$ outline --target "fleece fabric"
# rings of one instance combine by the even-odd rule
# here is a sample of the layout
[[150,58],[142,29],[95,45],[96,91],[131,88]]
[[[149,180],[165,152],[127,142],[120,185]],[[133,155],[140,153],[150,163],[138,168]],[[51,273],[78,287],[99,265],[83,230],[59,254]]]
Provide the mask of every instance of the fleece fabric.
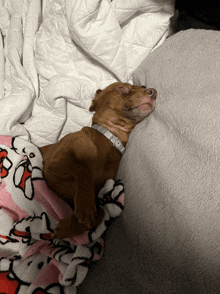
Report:
[[[142,293],[173,294],[213,294],[220,293],[220,142],[220,32],[216,31],[194,30],[187,30],[179,33],[167,39],[163,44],[147,57],[134,74],[134,83],[156,88],[158,93],[155,111],[134,129],[130,136],[117,176],[123,180],[126,194],[125,209],[116,226],[112,227],[106,239],[106,249],[104,257],[96,268],[89,275],[80,289],[79,294],[93,293],[124,294]],[[106,276],[103,268],[111,268]],[[113,245],[117,238],[118,244],[116,249]]]
[[98,200],[104,211],[103,221],[95,228],[91,228],[80,235],[60,240],[52,237],[57,223],[62,219],[69,216],[73,213],[72,208],[50,190],[43,178],[43,159],[38,148],[29,142],[17,137],[0,136],[0,255],[0,293],[17,294],[51,293],[56,294],[76,294],[78,285],[83,282],[91,264],[101,258],[104,247],[103,236],[113,219],[120,215],[123,209],[124,199],[123,182],[109,179],[99,193]]

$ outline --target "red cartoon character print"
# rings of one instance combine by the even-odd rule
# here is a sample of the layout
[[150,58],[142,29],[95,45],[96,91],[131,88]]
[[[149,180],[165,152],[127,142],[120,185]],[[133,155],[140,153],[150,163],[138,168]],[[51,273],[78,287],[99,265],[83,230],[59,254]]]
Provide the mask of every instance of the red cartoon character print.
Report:
[[[26,258],[22,258],[21,256],[17,256],[14,260],[10,260],[5,258],[0,259],[1,270],[0,271],[0,293],[9,294],[24,294],[28,292],[29,288],[34,286],[34,282],[38,275],[50,262],[51,258],[41,255],[34,255]],[[30,293],[37,294],[52,294],[50,293],[64,294],[64,289],[60,284],[55,282],[45,287],[38,286]]]
[[23,160],[20,161],[16,167],[14,177],[14,183],[16,187],[22,190],[26,198],[30,199],[31,200],[33,198],[34,194],[32,182],[31,178],[32,172],[32,166],[27,156],[25,156],[24,155]]
[[10,169],[12,166],[12,162],[8,159],[7,154],[8,156],[8,152],[4,149],[0,148],[0,181],[1,183],[1,179],[6,178],[8,174]]
[[37,239],[35,238],[47,241],[46,240],[50,241],[52,233],[54,232],[50,225],[50,221],[49,218],[45,212],[44,212],[39,216],[30,216],[27,218],[22,219],[14,224],[14,228],[10,231],[10,236],[22,237],[22,243],[25,244],[25,243],[29,246],[33,244],[36,240]]
[[[18,188],[22,190],[24,194],[24,196],[30,200],[32,200],[34,196],[34,192],[33,181],[35,179],[34,175],[34,171],[39,169],[37,167],[33,167],[28,156],[25,155],[23,155],[23,159],[19,162],[15,169],[14,178],[14,185]],[[32,153],[29,155],[31,157],[29,158],[34,158],[36,154]]]

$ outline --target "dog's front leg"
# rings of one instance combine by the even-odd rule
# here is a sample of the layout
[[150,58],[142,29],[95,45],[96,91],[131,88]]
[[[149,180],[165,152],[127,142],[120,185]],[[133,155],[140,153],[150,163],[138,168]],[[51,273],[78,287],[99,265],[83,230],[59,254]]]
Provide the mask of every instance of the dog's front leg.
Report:
[[80,223],[83,223],[87,228],[91,227],[91,225],[95,220],[95,216],[97,212],[96,202],[95,189],[94,184],[93,177],[89,169],[84,167],[84,168],[79,171],[78,172],[76,176],[76,192],[74,198],[74,213],[78,219]]
[[[58,224],[55,230],[55,232],[53,236],[53,238],[61,239],[66,238],[72,238],[72,237],[80,235],[84,232],[88,230],[87,226],[82,223],[80,223],[78,219],[74,213],[65,219],[62,219]],[[104,215],[104,211],[105,210],[101,209],[96,213],[95,218],[95,222],[91,224],[91,227],[96,227],[102,222]]]
[[[103,210],[97,212],[95,190],[94,185],[93,178],[89,169],[75,164],[74,167],[74,187],[72,191],[72,197],[71,201],[74,205],[74,210],[73,214],[66,218],[60,221],[56,227],[54,237],[59,239],[76,236],[81,234],[85,231],[92,227],[96,227],[102,221],[104,214]],[[68,189],[70,191],[72,190]],[[70,194],[69,197],[70,200]]]

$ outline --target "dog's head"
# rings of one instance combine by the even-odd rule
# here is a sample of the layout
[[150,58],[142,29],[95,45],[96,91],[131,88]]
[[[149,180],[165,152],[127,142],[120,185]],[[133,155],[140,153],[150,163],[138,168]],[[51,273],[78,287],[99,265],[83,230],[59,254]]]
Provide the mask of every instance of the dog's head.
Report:
[[130,124],[135,125],[140,122],[150,114],[154,110],[157,93],[157,91],[152,88],[148,89],[144,86],[135,86],[128,83],[117,82],[108,86],[103,90],[97,90],[96,94],[93,100],[89,110],[97,112],[95,117],[105,115],[106,116],[110,115],[116,117],[121,120],[124,119]]

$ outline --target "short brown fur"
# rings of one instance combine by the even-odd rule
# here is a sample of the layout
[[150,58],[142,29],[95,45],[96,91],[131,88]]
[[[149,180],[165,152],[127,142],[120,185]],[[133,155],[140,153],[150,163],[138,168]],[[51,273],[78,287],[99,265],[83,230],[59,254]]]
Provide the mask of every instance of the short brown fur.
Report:
[[[97,206],[96,197],[99,191],[108,179],[114,179],[116,173],[118,169],[121,158],[121,154],[105,136],[95,129],[89,127],[85,127],[80,131],[69,134],[63,138],[58,143],[45,146],[40,148],[44,161],[44,177],[50,189],[56,193],[61,198],[71,205],[74,210],[73,214],[69,217],[60,221],[56,228],[54,236],[59,239],[63,238],[72,237],[80,234],[91,227],[95,227],[103,220],[104,211]],[[89,110],[95,112],[93,116],[92,123],[102,125],[119,138],[125,147],[130,134],[135,125],[148,116],[153,110],[155,106],[156,90],[143,87],[134,86],[127,83],[120,82],[112,84],[103,90],[97,91]]]

